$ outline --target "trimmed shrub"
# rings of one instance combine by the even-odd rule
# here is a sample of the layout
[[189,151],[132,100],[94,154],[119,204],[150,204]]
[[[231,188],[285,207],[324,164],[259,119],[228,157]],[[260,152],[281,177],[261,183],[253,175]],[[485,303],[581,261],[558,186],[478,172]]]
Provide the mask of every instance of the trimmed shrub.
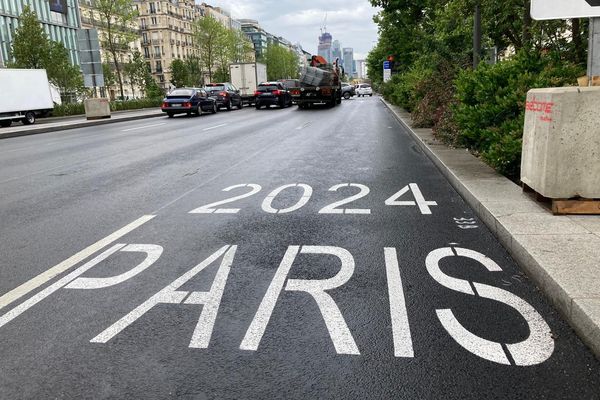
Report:
[[[138,109],[159,107],[162,103],[163,97],[158,98],[147,98],[122,101],[116,101],[110,102],[110,107],[111,111],[115,111],[134,110]],[[63,116],[68,116],[81,115],[85,114],[84,103],[66,103],[55,106],[52,112],[52,116],[58,117]]]

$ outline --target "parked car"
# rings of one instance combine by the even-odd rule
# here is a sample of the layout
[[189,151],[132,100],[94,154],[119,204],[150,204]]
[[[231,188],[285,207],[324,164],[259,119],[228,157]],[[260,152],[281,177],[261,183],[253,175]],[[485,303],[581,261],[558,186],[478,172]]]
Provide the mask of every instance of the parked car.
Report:
[[267,108],[272,105],[277,105],[282,108],[292,105],[292,97],[288,89],[280,82],[262,82],[257,88],[255,95],[255,105],[256,109],[260,109],[262,106],[266,106]]
[[229,82],[223,83],[214,83],[206,84],[204,88],[209,94],[212,97],[217,101],[217,106],[219,109],[226,108],[229,112],[234,106],[240,109],[243,107],[243,103],[242,98],[238,89],[234,85]]
[[372,96],[373,92],[371,86],[368,84],[358,84],[356,87],[356,93],[358,97],[365,96]]
[[352,97],[356,94],[355,87],[349,83],[342,83],[342,90],[341,94],[343,98],[347,100],[348,99]]
[[177,114],[200,115],[204,112],[216,113],[218,108],[216,100],[210,96],[205,90],[197,88],[177,88],[170,92],[163,101],[161,108],[163,112],[167,113],[168,117],[170,118]]

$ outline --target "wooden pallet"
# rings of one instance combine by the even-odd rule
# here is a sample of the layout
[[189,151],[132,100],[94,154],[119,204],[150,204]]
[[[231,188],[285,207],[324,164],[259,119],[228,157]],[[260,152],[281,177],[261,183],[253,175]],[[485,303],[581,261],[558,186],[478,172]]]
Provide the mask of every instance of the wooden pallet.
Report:
[[561,199],[556,199],[548,198],[535,191],[535,190],[523,183],[522,184],[523,192],[532,194],[538,202],[546,203],[550,208],[554,215],[600,215],[600,199],[587,199],[583,198]]

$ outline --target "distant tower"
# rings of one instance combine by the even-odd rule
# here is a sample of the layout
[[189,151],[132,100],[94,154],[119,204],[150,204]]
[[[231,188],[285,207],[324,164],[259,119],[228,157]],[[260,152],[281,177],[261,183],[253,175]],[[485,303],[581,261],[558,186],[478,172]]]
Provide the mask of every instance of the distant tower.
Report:
[[339,59],[341,63],[343,61],[343,57],[342,53],[341,44],[338,40],[334,40],[332,46],[332,60]]
[[343,48],[343,61],[344,71],[347,76],[352,77],[353,77],[354,73],[354,63],[353,48]]

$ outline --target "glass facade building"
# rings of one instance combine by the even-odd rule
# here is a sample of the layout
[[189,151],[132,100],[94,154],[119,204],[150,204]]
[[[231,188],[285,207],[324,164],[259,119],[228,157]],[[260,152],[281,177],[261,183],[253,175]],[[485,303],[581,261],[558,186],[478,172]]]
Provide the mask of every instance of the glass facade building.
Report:
[[42,24],[44,30],[51,40],[61,42],[69,52],[72,64],[79,65],[79,59],[77,43],[77,31],[80,26],[80,20],[78,0],[0,0],[0,56],[4,65],[11,60],[11,47],[15,31],[19,24],[19,17],[26,5],[30,6],[32,10],[36,12],[39,20]]

